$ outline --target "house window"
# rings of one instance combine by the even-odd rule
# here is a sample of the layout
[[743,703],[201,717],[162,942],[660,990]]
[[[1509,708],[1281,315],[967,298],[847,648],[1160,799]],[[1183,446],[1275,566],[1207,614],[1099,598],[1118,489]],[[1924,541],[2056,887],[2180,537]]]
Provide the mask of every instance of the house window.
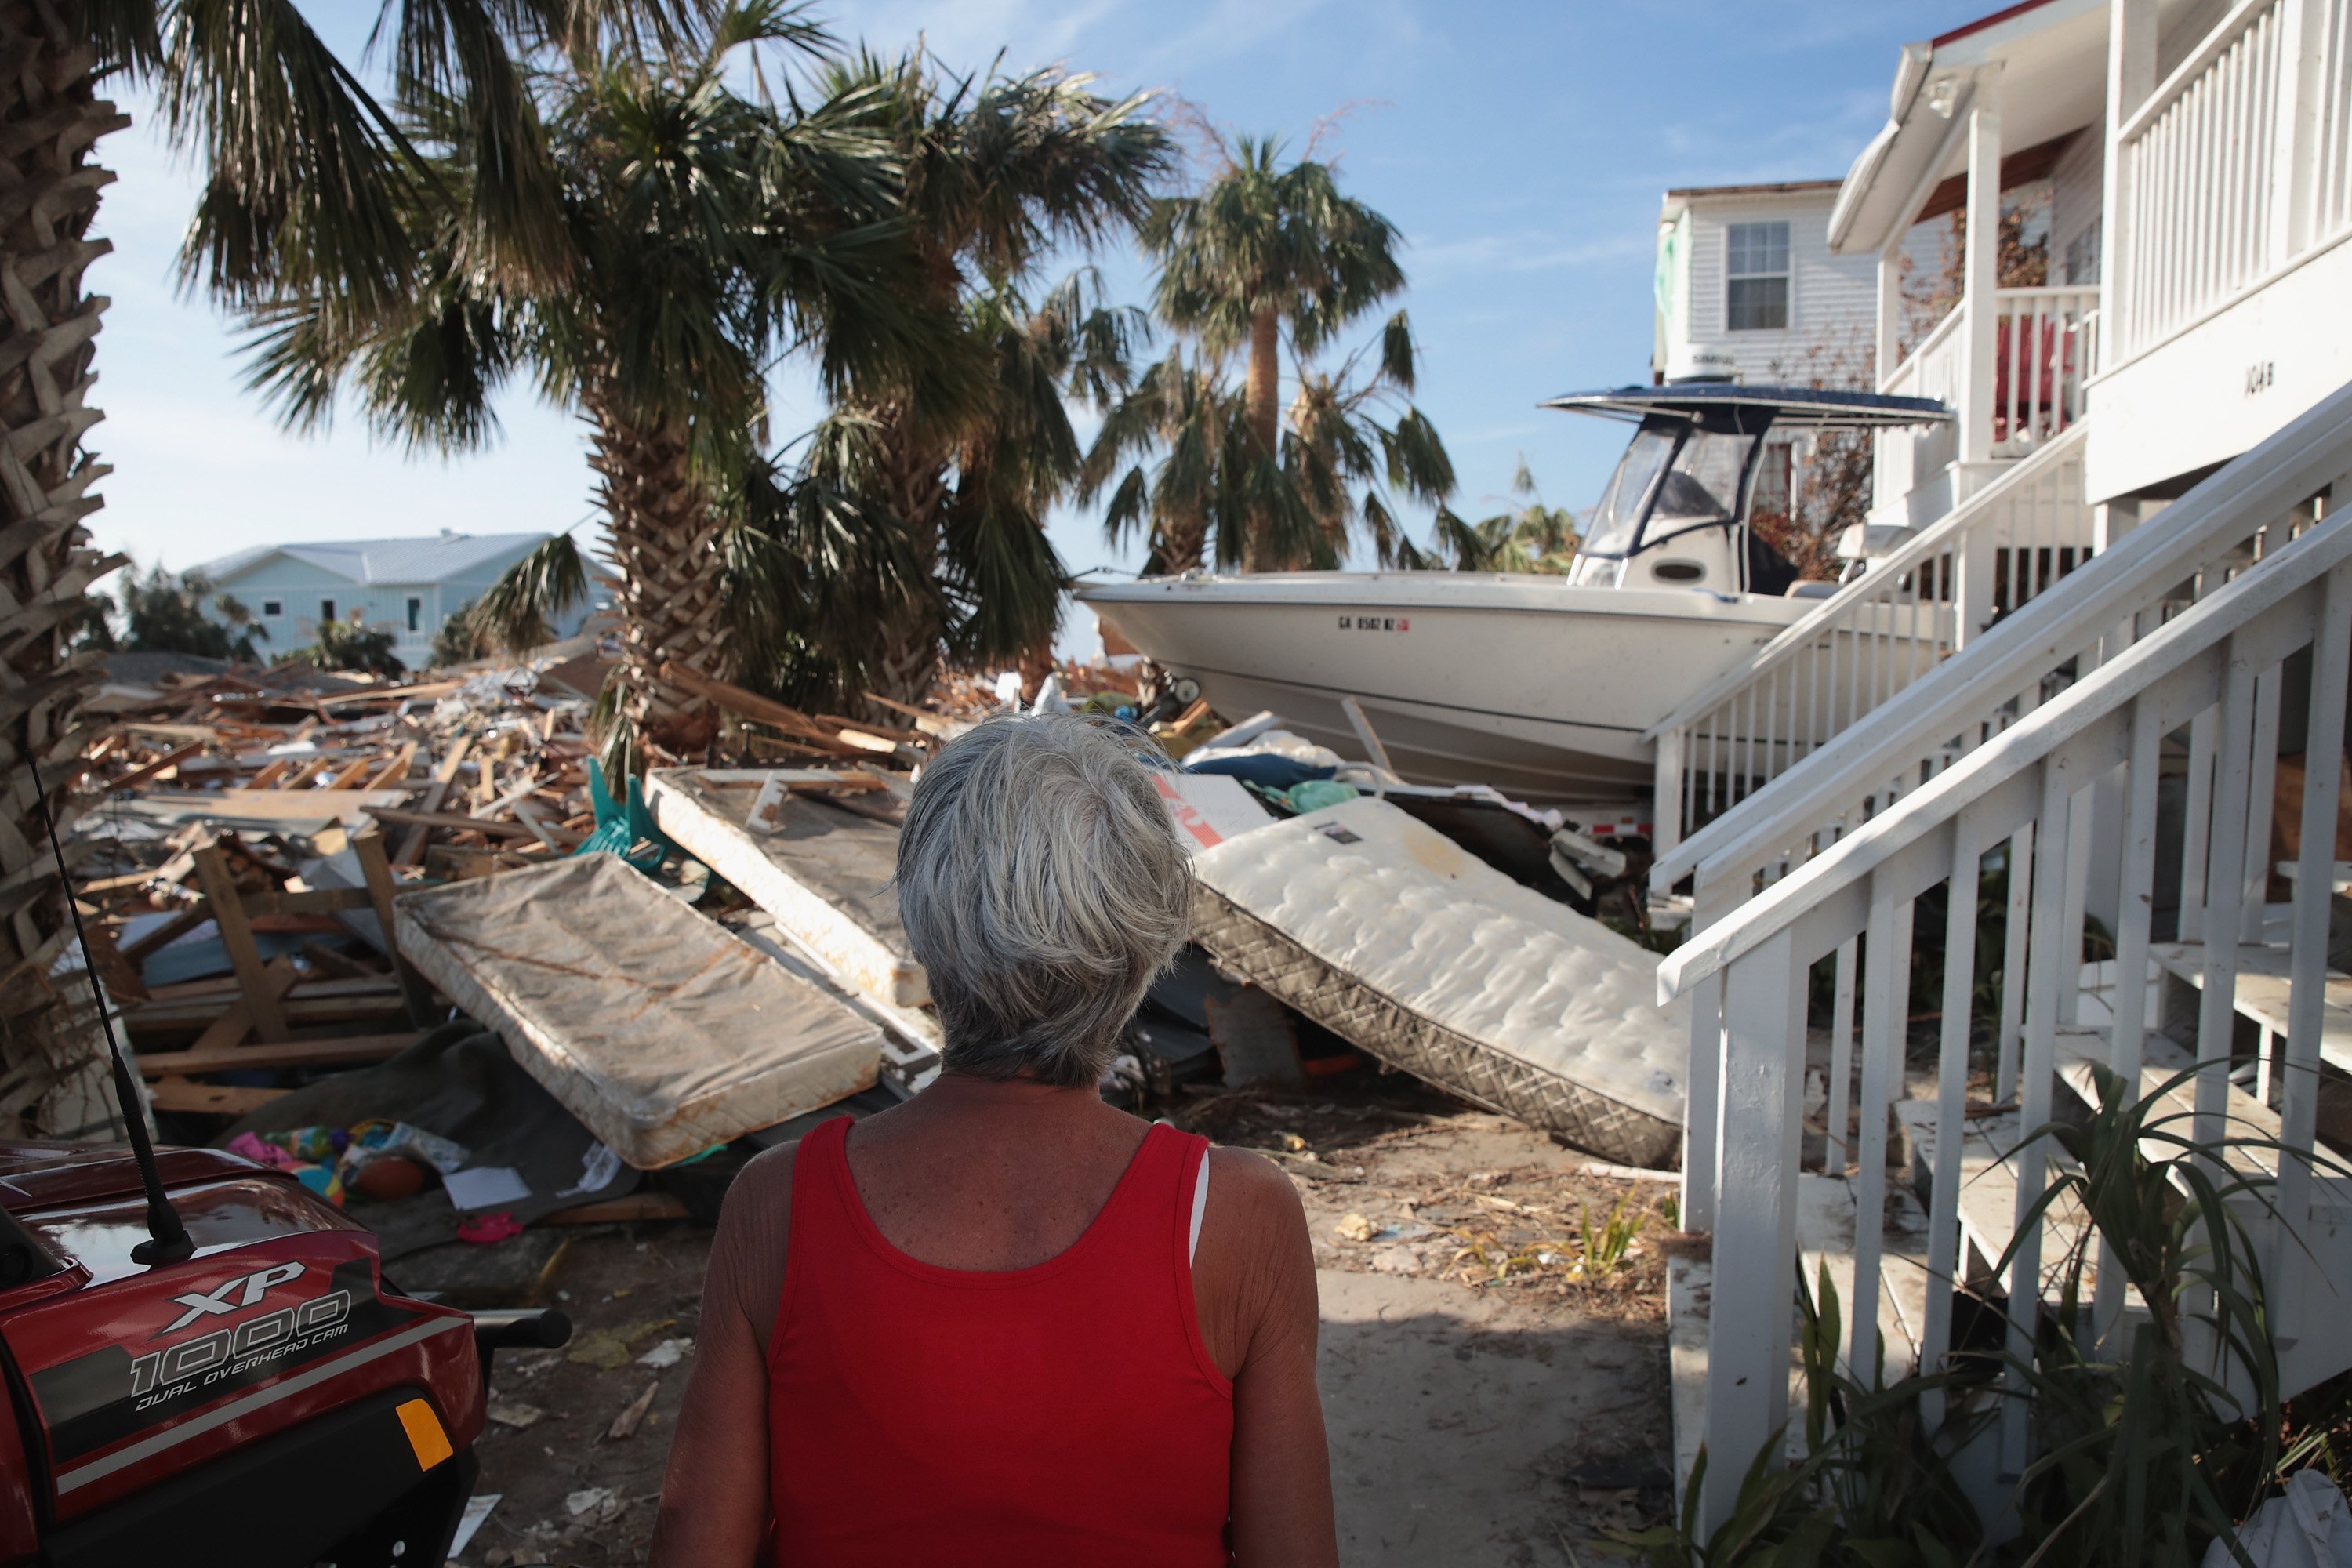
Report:
[[408,597],[406,601],[406,630],[411,633],[417,633],[421,628],[422,609],[423,600],[418,597]]
[[266,599],[262,601],[261,613],[265,618],[273,618],[283,615],[282,601],[276,599]]
[[1769,527],[1785,527],[1791,514],[1792,447],[1785,442],[1767,443],[1759,457],[1751,500],[1750,512],[1753,522]]
[[1789,223],[1737,223],[1727,226],[1727,323],[1729,331],[1784,331],[1789,323]]
[[319,618],[321,623],[331,622],[336,618],[336,602],[331,598],[322,597],[320,602]]

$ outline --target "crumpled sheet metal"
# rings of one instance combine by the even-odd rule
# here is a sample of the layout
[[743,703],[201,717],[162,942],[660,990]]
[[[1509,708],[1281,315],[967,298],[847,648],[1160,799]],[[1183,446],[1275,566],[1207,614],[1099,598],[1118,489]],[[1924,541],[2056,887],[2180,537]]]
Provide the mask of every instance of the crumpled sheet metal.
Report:
[[895,871],[899,829],[797,797],[783,802],[774,831],[755,831],[748,823],[757,789],[714,785],[698,768],[656,770],[649,775],[645,796],[656,825],[666,834],[775,918],[779,925],[866,994],[892,1007],[911,1008],[929,1002],[927,978],[906,937],[890,882]]
[[610,856],[598,854],[399,896],[394,910],[403,953],[466,1012],[497,1030],[526,1070],[630,1165],[656,1169],[750,1131],[831,1103],[875,1083],[883,1047],[879,1028]]
[[1679,1156],[1688,1004],[1655,1005],[1655,956],[1599,923],[1513,881],[1394,806],[1366,797],[1230,838],[1195,858],[1194,939],[1234,972],[1383,1061],[1612,1162],[1670,1168]]

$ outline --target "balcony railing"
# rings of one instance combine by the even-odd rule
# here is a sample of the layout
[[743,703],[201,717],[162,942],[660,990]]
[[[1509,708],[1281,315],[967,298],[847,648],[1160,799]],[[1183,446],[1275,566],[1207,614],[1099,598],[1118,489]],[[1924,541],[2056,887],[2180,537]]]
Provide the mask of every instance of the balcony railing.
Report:
[[2352,0],[2242,0],[2117,131],[2118,210],[2109,223],[2109,243],[2117,247],[2119,300],[2111,312],[2108,371],[2193,325],[2263,283],[2280,269],[2352,229]]
[[[2094,368],[2099,294],[2095,286],[1999,289],[1993,298],[1991,426],[1977,447],[1998,458],[2021,458],[2079,420],[2086,410],[2084,386]],[[1882,393],[1937,399],[1958,409],[1964,405],[1967,305],[1958,305],[1881,384]],[[1877,492],[1881,500],[1901,496],[1927,478],[1913,455],[1924,445],[1946,460],[1952,455],[1949,434],[1896,432],[1880,439],[1880,461],[1895,467]]]

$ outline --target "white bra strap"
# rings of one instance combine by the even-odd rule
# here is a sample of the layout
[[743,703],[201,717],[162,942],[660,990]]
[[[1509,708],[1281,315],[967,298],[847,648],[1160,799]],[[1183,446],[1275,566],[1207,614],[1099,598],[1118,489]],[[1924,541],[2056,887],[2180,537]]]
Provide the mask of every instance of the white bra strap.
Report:
[[1196,1255],[1204,1216],[1209,1184],[1209,1152],[1204,1149],[1199,1163],[1191,1215],[1188,1262]]

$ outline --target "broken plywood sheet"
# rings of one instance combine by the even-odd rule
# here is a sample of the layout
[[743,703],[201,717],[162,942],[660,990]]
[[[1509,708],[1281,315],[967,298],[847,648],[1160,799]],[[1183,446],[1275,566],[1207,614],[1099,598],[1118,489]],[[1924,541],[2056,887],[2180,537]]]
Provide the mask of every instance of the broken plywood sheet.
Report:
[[773,828],[756,828],[750,820],[762,774],[676,769],[653,772],[646,791],[647,805],[661,830],[766,910],[793,939],[815,952],[858,988],[891,1007],[913,1007],[929,1000],[925,977],[908,943],[891,882],[900,832],[892,826],[793,795],[778,803]]
[[883,1049],[879,1028],[610,856],[599,854],[400,896],[394,908],[403,953],[467,1013],[498,1031],[524,1068],[625,1161],[653,1169],[873,1086]]
[[1607,1159],[1655,1168],[1672,1165],[1679,1152],[1689,1006],[1655,1003],[1656,956],[1598,922],[1513,881],[1433,830],[1380,799],[1362,798],[1256,830],[1198,855],[1193,939],[1232,971],[1381,1060]]

